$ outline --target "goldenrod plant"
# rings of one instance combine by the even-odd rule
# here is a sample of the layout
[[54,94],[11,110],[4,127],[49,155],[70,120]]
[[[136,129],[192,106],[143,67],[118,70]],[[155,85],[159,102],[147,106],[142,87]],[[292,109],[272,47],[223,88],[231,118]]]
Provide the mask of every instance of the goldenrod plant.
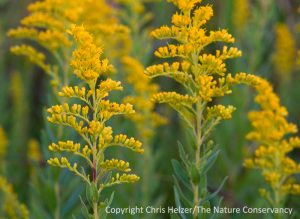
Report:
[[26,56],[32,62],[38,66],[51,76],[51,83],[54,88],[58,87],[59,88],[63,85],[68,83],[68,65],[62,60],[66,60],[70,50],[71,43],[64,31],[67,25],[78,21],[80,13],[82,9],[82,3],[78,1],[62,1],[47,0],[43,1],[38,1],[33,3],[28,6],[28,10],[30,14],[21,20],[21,26],[10,30],[7,35],[14,38],[28,39],[37,43],[49,52],[56,60],[56,64],[51,65],[46,62],[46,55],[42,52],[39,51],[29,44],[23,44],[11,47],[11,51],[16,54]]
[[6,152],[6,149],[8,141],[5,133],[2,127],[0,127],[0,157],[1,167],[3,167],[3,164],[2,164],[4,160]]
[[18,200],[17,196],[13,191],[12,185],[8,183],[6,179],[2,176],[0,174],[0,204],[1,202],[0,209],[0,218],[3,219],[29,219],[29,213],[25,205],[20,203]]
[[295,70],[297,61],[297,56],[296,43],[293,35],[287,24],[281,23],[280,23],[276,25],[275,31],[276,35],[275,50],[273,56],[273,61],[275,69],[275,72],[279,78],[282,83],[286,83],[290,81],[292,76],[292,74]]
[[[248,115],[249,119],[251,122],[252,130],[247,134],[246,138],[257,144],[258,146],[254,153],[254,158],[245,159],[244,164],[245,167],[259,170],[266,183],[265,187],[260,189],[259,191],[261,195],[269,204],[272,208],[284,208],[289,194],[299,195],[300,191],[300,186],[296,179],[296,175],[300,173],[300,166],[290,155],[294,150],[300,147],[300,138],[290,135],[297,133],[297,127],[294,123],[289,123],[286,118],[288,115],[287,109],[280,104],[280,99],[274,92],[271,84],[261,77],[244,73],[238,73],[234,77],[228,76],[228,82],[232,84],[245,84],[253,88],[257,91],[257,95],[255,98],[256,103],[260,106],[260,110],[253,110]],[[272,218],[285,218],[285,215],[275,213]]]
[[[207,31],[203,26],[209,21],[213,15],[213,10],[211,5],[205,5],[197,6],[202,0],[184,1],[180,1],[172,0],[171,2],[180,10],[172,16],[172,27],[163,26],[153,31],[152,36],[160,40],[168,39],[173,40],[166,46],[160,47],[155,51],[155,55],[160,58],[167,58],[171,59],[178,58],[172,63],[164,62],[166,63],[151,66],[146,69],[146,73],[150,78],[161,76],[165,76],[173,79],[180,83],[187,93],[183,94],[175,92],[160,92],[152,97],[153,101],[159,103],[166,103],[176,110],[189,128],[192,134],[193,143],[184,147],[179,143],[179,151],[182,164],[175,160],[172,161],[175,173],[175,200],[178,207],[183,206],[193,208],[193,218],[206,218],[205,214],[196,208],[205,206],[209,208],[211,199],[215,198],[217,194],[225,183],[226,177],[218,189],[211,194],[207,188],[207,173],[216,159],[219,153],[219,149],[209,138],[212,131],[222,120],[231,119],[231,114],[235,109],[232,105],[227,106],[215,104],[215,99],[231,93],[231,84],[228,80],[231,76],[227,72],[225,60],[241,56],[241,52],[237,48],[224,46],[221,50],[216,50],[214,54],[206,53],[204,49],[215,42],[234,43],[234,38],[224,28],[217,31]],[[180,214],[181,218],[185,218],[191,216],[187,214]]]
[[[55,91],[60,90],[62,86],[67,86],[71,78],[71,70],[68,64],[71,58],[72,44],[65,31],[70,25],[75,24],[85,23],[89,31],[96,35],[98,44],[106,42],[105,46],[111,47],[116,49],[116,43],[119,47],[123,41],[125,51],[126,45],[125,40],[128,34],[128,28],[118,24],[118,21],[112,13],[112,8],[103,0],[78,0],[72,1],[50,0],[44,0],[31,3],[28,7],[29,15],[22,19],[20,27],[12,29],[8,32],[8,36],[21,39],[29,40],[38,44],[43,49],[39,51],[31,44],[23,44],[11,47],[13,54],[26,56],[31,62],[38,66],[51,77],[51,85]],[[49,53],[53,59],[48,60]],[[119,48],[119,52],[123,50]],[[112,49],[107,51],[114,51]]]
[[[13,54],[26,56],[30,61],[41,68],[44,72],[50,76],[50,80],[46,85],[50,84],[54,92],[50,93],[47,99],[48,105],[53,105],[57,103],[63,103],[65,99],[56,95],[61,88],[77,80],[72,73],[69,63],[72,56],[72,45],[73,41],[66,32],[65,29],[70,27],[73,23],[85,23],[85,25],[96,37],[96,44],[101,45],[105,42],[105,48],[111,48],[104,51],[110,51],[108,56],[116,58],[127,51],[128,44],[126,43],[129,29],[119,24],[112,7],[103,0],[88,0],[72,1],[50,0],[43,0],[31,3],[28,7],[29,14],[21,20],[21,24],[19,28],[12,29],[8,32],[8,36],[19,39],[26,40],[26,43],[11,47]],[[42,160],[38,162],[31,162],[32,171],[36,173],[31,180],[34,182],[31,188],[31,209],[33,217],[38,218],[54,218],[56,219],[70,217],[69,214],[77,215],[76,203],[67,198],[72,195],[80,194],[82,189],[77,180],[73,180],[71,185],[63,182],[62,178],[70,179],[70,176],[64,172],[47,168],[44,160],[49,156],[47,151],[43,149],[49,142],[49,138],[53,141],[71,133],[64,131],[60,128],[50,129],[46,124],[40,139],[41,143]],[[42,197],[51,196],[55,194],[53,202],[45,202]],[[47,89],[43,88],[44,91],[48,93]],[[29,162],[33,160],[29,156]],[[60,193],[64,190],[64,194]]]
[[29,213],[25,205],[20,203],[16,194],[14,193],[12,185],[8,183],[7,179],[4,176],[5,172],[6,161],[5,157],[7,152],[7,148],[8,140],[4,131],[2,127],[0,127],[0,166],[1,164],[0,173],[0,218],[3,219],[29,219]]
[[4,174],[6,171],[6,165],[5,158],[6,160],[6,155],[8,140],[5,132],[3,128],[0,125],[0,167],[1,165],[0,170],[0,174]]
[[29,139],[28,144],[28,149],[27,154],[29,159],[34,162],[41,162],[42,160],[42,156],[40,148],[40,144],[37,140],[32,138],[33,139]]
[[[11,100],[10,109],[10,119],[12,123],[10,130],[7,130],[8,140],[9,138],[9,144],[7,148],[7,160],[10,160],[10,164],[6,166],[7,172],[10,181],[15,187],[14,192],[21,193],[20,197],[24,199],[24,197],[28,191],[27,187],[28,185],[29,171],[26,169],[21,169],[27,161],[27,157],[25,156],[27,148],[26,143],[28,139],[29,129],[30,129],[29,122],[29,111],[30,99],[27,84],[30,77],[26,78],[20,72],[16,71],[12,73],[10,79],[10,96]],[[16,174],[9,174],[13,172]]]
[[[132,183],[140,180],[137,175],[128,173],[131,171],[128,162],[116,159],[107,159],[104,152],[111,147],[115,146],[119,146],[130,149],[135,152],[140,153],[144,151],[141,147],[141,142],[133,138],[129,138],[123,134],[113,135],[113,129],[106,123],[114,116],[124,114],[124,115],[135,113],[131,104],[119,104],[115,102],[110,102],[107,98],[111,91],[123,89],[120,82],[109,79],[99,79],[115,69],[106,59],[100,59],[102,53],[102,49],[94,44],[93,37],[81,26],[74,26],[69,30],[69,34],[73,36],[77,44],[77,49],[73,52],[71,64],[74,70],[74,74],[82,81],[83,86],[63,87],[59,95],[71,99],[76,99],[81,101],[80,103],[71,105],[67,102],[62,105],[55,105],[48,109],[51,116],[47,118],[49,122],[60,125],[69,127],[75,130],[82,139],[84,143],[78,143],[71,140],[63,141],[61,140],[56,143],[52,143],[49,147],[51,151],[63,153],[68,151],[73,156],[80,156],[86,164],[76,163],[71,164],[68,158],[63,156],[48,159],[50,165],[66,168],[78,176],[85,182],[87,189],[87,197],[88,205],[83,208],[86,218],[105,218],[105,208],[113,200],[102,200],[102,192],[105,188],[124,183]],[[92,213],[89,213],[89,207],[92,207]],[[115,170],[117,172],[112,175]],[[125,172],[121,174],[119,172]]]
[[236,33],[240,35],[242,35],[243,34],[248,22],[249,22],[250,12],[250,4],[249,0],[234,0],[233,2],[234,12],[236,12],[232,14],[234,28]]
[[117,62],[119,58],[127,54],[130,50],[132,45],[130,42],[130,37],[129,35],[130,31],[128,27],[123,25],[120,21],[117,15],[117,8],[116,8],[106,0],[91,0],[84,5],[84,11],[82,15],[82,22],[90,33],[92,33],[95,37],[95,43],[100,46],[103,46],[105,54],[112,62]]
[[[249,118],[253,129],[248,133],[247,138],[252,141],[258,146],[254,153],[254,157],[250,159],[246,159],[244,164],[247,168],[258,169],[267,185],[260,189],[260,193],[270,205],[275,208],[280,208],[285,207],[288,195],[300,195],[300,184],[297,182],[296,177],[300,172],[300,164],[295,161],[290,155],[294,150],[300,148],[300,138],[292,135],[298,132],[296,125],[287,121],[288,112],[286,108],[280,104],[280,99],[274,92],[272,87],[268,82],[263,79],[257,79],[257,84],[253,87],[257,90],[256,102],[260,105],[260,110],[251,111],[249,114]],[[274,218],[283,218],[279,215],[274,215]]]

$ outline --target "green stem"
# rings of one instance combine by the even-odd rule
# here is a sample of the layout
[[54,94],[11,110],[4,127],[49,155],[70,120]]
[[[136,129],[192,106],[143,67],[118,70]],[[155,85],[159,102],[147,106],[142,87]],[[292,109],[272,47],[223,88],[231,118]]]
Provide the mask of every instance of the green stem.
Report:
[[[282,206],[282,195],[280,189],[282,186],[283,181],[284,183],[284,179],[282,179],[282,182],[280,181],[273,186],[272,185],[274,197],[273,206],[275,208],[281,208]],[[279,169],[282,164],[280,162],[280,157],[279,153],[276,153],[275,160],[275,168],[278,169]],[[281,214],[275,214],[274,217],[276,219],[280,219],[282,218]]]
[[93,204],[93,218],[95,219],[99,219],[98,212],[98,204],[99,203],[95,202]]
[[[278,189],[279,188],[275,189],[274,198],[275,198],[274,203],[274,208],[279,208],[281,207],[281,203],[280,198],[281,200],[280,195],[280,191],[279,193]],[[275,214],[274,217],[276,219],[280,219],[282,218],[281,215],[282,214]]]
[[[199,171],[200,168],[201,156],[201,148],[202,124],[202,115],[201,102],[199,101],[196,106],[197,117],[196,120],[196,146],[195,161],[196,167]],[[193,195],[194,199],[193,203],[194,207],[199,205],[199,183],[195,184],[193,184]],[[198,215],[196,211],[195,210],[193,217],[195,219],[199,218],[198,217]]]
[[[92,177],[93,183],[95,183],[97,187],[98,183],[98,163],[97,144],[97,137],[95,136],[93,136],[92,141],[93,139],[92,146],[93,144],[92,151],[93,155],[93,159],[92,164],[93,162],[92,173]],[[96,82],[95,80],[92,87],[91,87],[93,90],[93,120],[96,121],[97,119],[98,108],[97,104],[96,95]],[[98,210],[98,201],[94,201],[93,204],[93,218],[95,219],[99,219]]]

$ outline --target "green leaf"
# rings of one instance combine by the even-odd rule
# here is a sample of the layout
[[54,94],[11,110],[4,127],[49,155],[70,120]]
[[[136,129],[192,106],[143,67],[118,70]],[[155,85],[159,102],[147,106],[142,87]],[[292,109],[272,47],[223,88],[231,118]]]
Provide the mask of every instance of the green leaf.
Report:
[[111,181],[112,172],[109,172],[103,181],[102,184],[106,184],[109,183],[110,179]]
[[94,182],[90,185],[87,185],[86,188],[86,196],[89,203],[91,205],[96,202],[98,203],[99,197],[98,188],[97,190],[97,186]]
[[[172,188],[174,188],[175,202],[177,207],[184,207],[181,205],[180,198],[180,197],[177,190],[175,186]],[[186,215],[180,212],[180,215],[182,219],[187,219]]]
[[194,127],[194,125],[193,125],[195,121],[194,116],[194,114],[193,114],[186,108],[187,107],[181,104],[176,105],[174,104],[168,103],[172,108],[176,110],[186,123],[192,130]]
[[220,150],[217,150],[213,152],[208,158],[205,163],[203,167],[203,171],[201,172],[206,173],[207,173],[210,168],[212,167],[216,160],[220,152]]
[[175,186],[175,190],[176,188],[179,195],[180,195],[181,199],[184,203],[186,206],[187,207],[191,207],[192,205],[191,198],[186,197],[182,190],[181,189],[178,181],[174,175],[173,176]]
[[176,214],[172,214],[170,215],[171,219],[180,219],[178,215]]
[[[77,207],[78,203],[78,198],[82,192],[83,188],[76,183],[76,185],[79,187],[72,190],[74,191],[70,193],[68,191],[68,197],[65,198],[64,205],[62,206],[61,213],[63,218],[67,216],[63,216],[66,215],[70,213],[70,212],[74,213],[74,211]],[[73,181],[75,181],[74,179]]]
[[87,219],[91,219],[91,216],[93,215],[90,214],[88,209],[81,197],[80,196],[81,205],[82,205],[81,209],[83,216]]
[[200,181],[200,172],[196,166],[197,165],[193,163],[193,165],[192,163],[189,170],[192,180],[192,181],[194,184],[198,184]]
[[185,164],[186,168],[189,166],[190,162],[188,159],[189,159],[188,155],[186,153],[182,144],[180,144],[182,143],[178,141],[177,143],[178,145],[179,151],[179,155],[184,164]]
[[[218,215],[217,213],[213,213],[213,215],[208,219],[216,219]],[[217,206],[221,206],[222,200],[223,202],[223,198],[222,196],[219,200],[218,204],[217,205]]]
[[191,186],[189,180],[189,178],[186,172],[182,167],[181,165],[177,160],[173,159],[171,160],[172,164],[175,174],[180,181],[184,184],[187,189],[191,190]]
[[205,202],[210,200],[217,196],[220,191],[223,187],[228,178],[229,177],[225,177],[217,190],[206,197],[202,200],[201,199],[200,205],[204,205],[202,204],[205,203]]
[[114,191],[111,195],[109,200],[107,204],[108,206],[111,205],[112,202],[114,198]]
[[207,175],[205,174],[204,173],[201,177],[199,185],[199,189],[201,197],[205,197],[206,196],[208,192],[207,187]]
[[99,219],[106,219],[107,218],[107,214],[105,208],[100,208],[99,211]]

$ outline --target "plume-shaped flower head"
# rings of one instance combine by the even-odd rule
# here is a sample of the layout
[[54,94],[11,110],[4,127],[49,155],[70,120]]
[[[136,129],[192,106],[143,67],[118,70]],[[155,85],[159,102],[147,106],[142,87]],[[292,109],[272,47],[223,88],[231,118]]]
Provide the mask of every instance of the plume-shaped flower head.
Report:
[[[162,46],[155,51],[156,56],[163,59],[177,59],[171,63],[166,62],[161,64],[151,66],[146,69],[146,74],[151,77],[164,76],[174,79],[184,87],[187,92],[185,95],[174,92],[165,92],[159,93],[153,96],[154,102],[167,103],[180,113],[180,114],[191,127],[195,127],[196,120],[195,118],[200,109],[196,109],[196,105],[203,107],[212,102],[214,98],[223,96],[231,92],[230,85],[227,80],[228,75],[225,60],[241,56],[241,51],[234,47],[223,46],[223,48],[216,50],[214,54],[206,53],[206,47],[216,42],[233,43],[234,39],[225,28],[215,31],[209,31],[203,26],[213,17],[213,10],[211,5],[198,5],[203,1],[197,0],[185,0],[181,1],[175,0],[169,0],[180,10],[172,16],[172,27],[163,26],[153,31],[152,36],[158,39],[165,40],[171,40],[167,46]],[[227,107],[215,107],[209,110],[207,120],[213,119],[227,119],[231,117],[223,112],[226,110],[230,115],[234,110],[233,106]],[[201,117],[205,120],[207,118]]]
[[[83,143],[70,140],[61,140],[50,145],[49,150],[57,152],[70,154],[67,156],[62,156],[49,159],[48,163],[52,165],[67,168],[86,181],[89,185],[96,184],[99,194],[104,188],[118,184],[138,181],[139,177],[134,174],[127,173],[131,171],[128,162],[116,159],[105,159],[105,151],[111,147],[116,146],[120,146],[131,150],[138,153],[143,153],[142,145],[140,141],[122,134],[114,134],[112,127],[107,124],[108,120],[117,115],[125,115],[134,113],[133,107],[130,103],[122,104],[109,101],[109,94],[113,91],[122,91],[121,82],[115,81],[107,77],[107,74],[113,70],[113,66],[109,64],[108,60],[101,57],[102,51],[94,42],[92,35],[87,32],[83,26],[72,26],[68,32],[73,38],[76,44],[76,49],[73,53],[71,64],[74,70],[74,74],[80,79],[80,86],[71,86],[63,87],[59,95],[68,99],[64,104],[51,106],[47,111],[50,113],[49,122],[60,125],[69,127],[76,131],[82,139]],[[89,168],[84,168],[78,169],[77,162],[71,164],[68,158],[71,155],[80,157],[87,163]],[[114,172],[117,172],[115,176],[110,175]],[[124,172],[121,176],[118,172]],[[75,103],[76,99],[79,102]]]

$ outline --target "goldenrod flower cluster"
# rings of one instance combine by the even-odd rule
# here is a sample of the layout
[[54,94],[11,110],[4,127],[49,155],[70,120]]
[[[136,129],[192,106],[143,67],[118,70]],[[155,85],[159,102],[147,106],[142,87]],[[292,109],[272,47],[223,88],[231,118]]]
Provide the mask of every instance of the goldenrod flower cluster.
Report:
[[254,158],[244,160],[244,166],[248,168],[257,169],[261,171],[262,175],[269,186],[266,190],[265,188],[260,189],[261,195],[274,207],[279,207],[283,206],[288,194],[300,195],[300,184],[296,182],[295,175],[300,173],[300,165],[288,155],[300,146],[300,138],[292,136],[290,135],[297,133],[297,127],[294,123],[289,123],[286,118],[288,115],[286,108],[280,104],[280,99],[274,92],[270,83],[264,79],[254,75],[243,73],[238,73],[233,78],[230,74],[227,78],[228,83],[235,84],[245,84],[254,88],[257,92],[255,100],[259,105],[261,109],[249,112],[249,117],[253,130],[248,133],[246,137],[250,140],[257,143],[258,147],[255,151]]
[[[194,128],[198,125],[214,120],[226,119],[230,118],[229,114],[233,111],[233,107],[229,106],[228,108],[214,107],[208,118],[204,112],[207,104],[210,104],[214,98],[223,96],[231,92],[230,87],[226,80],[226,72],[227,72],[225,60],[241,56],[241,52],[237,48],[225,46],[220,50],[216,50],[215,54],[205,54],[204,49],[211,44],[217,42],[234,43],[234,38],[224,29],[213,31],[207,31],[203,25],[207,23],[213,15],[213,10],[210,5],[202,6],[196,6],[201,0],[187,1],[170,1],[175,4],[180,11],[175,13],[172,18],[172,27],[163,26],[153,31],[151,35],[158,39],[171,39],[176,40],[177,44],[170,43],[166,46],[161,47],[156,50],[155,55],[160,58],[180,58],[180,61],[176,61],[172,63],[165,63],[151,66],[146,69],[146,74],[151,77],[164,76],[169,77],[177,81],[186,89],[188,94],[183,95],[175,92],[163,92],[153,96],[154,101],[162,103],[167,103],[177,110],[189,125]],[[202,121],[197,121],[197,116],[203,111]]]
[[0,218],[3,219],[29,219],[29,213],[25,205],[20,203],[18,200],[17,196],[13,191],[12,185],[10,185],[4,177],[0,175],[0,204],[1,202],[0,209]]
[[276,35],[276,38],[275,51],[273,55],[273,61],[275,66],[276,72],[278,75],[279,79],[286,81],[290,80],[293,72],[295,69],[297,60],[296,58],[297,54],[296,47],[296,43],[294,38],[289,28],[286,24],[277,24],[275,31]]
[[297,128],[295,124],[289,123],[286,119],[288,113],[285,107],[281,106],[279,98],[274,92],[271,85],[263,79],[257,77],[255,85],[253,84],[258,93],[255,99],[262,109],[250,112],[249,116],[253,129],[252,131],[248,133],[247,138],[257,143],[258,147],[255,151],[254,158],[245,160],[245,167],[250,168],[259,169],[269,186],[267,189],[261,189],[261,194],[269,201],[271,205],[276,207],[283,206],[286,196],[289,194],[300,195],[300,184],[295,181],[295,175],[300,173],[300,165],[288,155],[293,150],[300,147],[300,138],[291,136],[297,132]]
[[115,8],[105,0],[89,0],[84,6],[84,10],[82,14],[82,22],[85,26],[87,30],[95,36],[95,43],[99,46],[103,46],[107,57],[111,59],[118,58],[126,54],[130,51],[131,47],[131,43],[129,37],[130,31],[128,27],[120,24],[119,20],[116,15],[116,8]]
[[166,123],[166,119],[159,115],[158,113],[154,112],[154,103],[150,100],[152,95],[158,91],[158,86],[154,84],[151,84],[149,79],[144,73],[144,68],[142,64],[136,59],[132,57],[127,56],[122,58],[122,63],[124,67],[127,74],[126,81],[133,86],[134,94],[126,97],[123,101],[130,103],[134,105],[137,112],[128,116],[133,121],[137,128],[140,134],[141,139],[143,139],[143,142],[150,139],[154,136],[154,131],[157,127]]
[[[16,38],[27,39],[36,42],[51,53],[58,60],[56,62],[60,64],[52,65],[46,63],[46,57],[43,52],[38,52],[32,45],[23,44],[19,46],[15,46],[11,48],[12,52],[18,55],[23,55],[29,58],[29,60],[43,69],[48,74],[53,78],[51,82],[53,86],[64,84],[63,77],[59,77],[59,67],[64,68],[63,60],[67,58],[68,52],[71,45],[71,42],[65,33],[65,29],[72,23],[78,22],[83,8],[82,8],[84,1],[73,1],[51,0],[45,0],[32,3],[28,7],[30,14],[21,20],[21,26],[8,32],[8,36]],[[60,70],[66,70],[65,68]]]
[[[129,32],[127,28],[119,24],[112,11],[113,9],[103,0],[75,0],[71,1],[57,0],[44,0],[33,3],[28,6],[29,15],[22,19],[20,27],[11,30],[7,33],[11,37],[30,40],[36,42],[45,49],[56,59],[56,63],[52,64],[47,63],[46,58],[47,56],[44,51],[42,52],[37,51],[34,47],[28,44],[24,44],[12,47],[11,50],[14,54],[26,56],[32,62],[43,69],[46,73],[50,75],[52,79],[51,84],[59,89],[64,85],[68,84],[69,69],[67,64],[70,59],[71,47],[72,43],[65,31],[68,28],[73,24],[77,24],[84,23],[88,30],[97,36],[97,44],[101,46],[103,42],[110,42],[105,44],[105,46],[114,47],[108,51],[114,50],[118,46],[119,50],[118,54],[128,50],[128,45],[126,42]],[[124,48],[119,48],[122,44]]]
[[[73,26],[68,32],[74,39],[77,45],[77,49],[73,53],[71,64],[74,70],[74,74],[82,81],[83,86],[67,87],[63,87],[59,95],[71,100],[61,105],[53,106],[47,110],[51,115],[48,119],[49,122],[60,125],[69,127],[76,131],[82,139],[84,143],[74,142],[70,140],[53,143],[49,146],[49,150],[61,153],[67,152],[82,158],[88,165],[88,169],[83,168],[83,164],[79,170],[77,162],[72,164],[67,157],[56,157],[48,160],[49,164],[63,168],[67,168],[72,172],[79,176],[89,185],[96,185],[98,194],[105,188],[117,184],[135,182],[139,180],[138,176],[134,174],[129,174],[130,168],[128,163],[124,161],[115,159],[105,160],[105,150],[114,146],[120,146],[131,150],[138,153],[143,153],[142,143],[134,138],[130,138],[125,135],[121,134],[114,135],[112,127],[107,124],[108,120],[114,116],[122,114],[127,115],[135,112],[131,104],[119,104],[111,101],[107,98],[112,91],[118,91],[123,89],[120,82],[108,78],[104,79],[107,74],[115,68],[105,59],[101,59],[102,49],[94,44],[93,37],[85,30],[83,26]],[[121,175],[117,172],[115,176],[111,176],[113,171],[122,172],[126,172]],[[98,207],[94,205],[94,213],[97,212]],[[81,103],[70,103],[74,100],[78,100]]]

